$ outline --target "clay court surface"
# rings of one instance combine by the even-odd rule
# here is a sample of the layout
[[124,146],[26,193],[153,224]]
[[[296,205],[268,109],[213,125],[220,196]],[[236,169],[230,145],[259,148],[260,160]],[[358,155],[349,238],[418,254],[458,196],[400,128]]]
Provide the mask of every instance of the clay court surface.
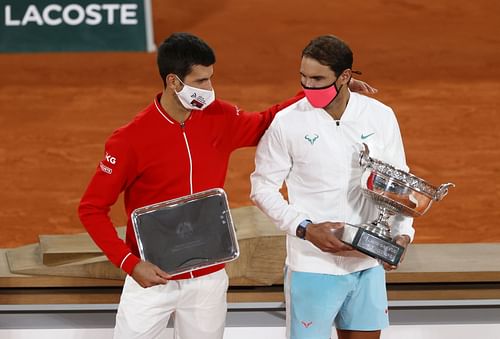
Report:
[[[160,1],[153,1],[155,42],[159,43],[173,31],[187,31],[200,35],[216,50],[217,58],[214,86],[218,97],[235,103],[247,110],[259,110],[293,95],[299,90],[299,71],[300,52],[312,37],[328,33],[338,35],[349,43],[355,54],[355,68],[364,72],[361,78],[380,89],[375,97],[392,107],[398,116],[407,154],[407,160],[412,172],[437,185],[451,181],[457,185],[443,201],[434,205],[427,215],[415,221],[417,243],[500,242],[500,224],[500,117],[500,26],[498,20],[500,2],[493,0],[442,0],[305,1],[285,0]],[[140,110],[149,104],[162,85],[156,70],[155,53],[41,53],[37,54],[0,54],[0,247],[14,247],[38,241],[38,235],[84,232],[76,213],[80,197],[103,154],[103,143],[114,129],[127,122]],[[245,149],[233,154],[226,185],[232,207],[249,205],[249,175],[253,169],[254,149]],[[122,202],[112,209],[113,220],[119,225],[125,224]]]

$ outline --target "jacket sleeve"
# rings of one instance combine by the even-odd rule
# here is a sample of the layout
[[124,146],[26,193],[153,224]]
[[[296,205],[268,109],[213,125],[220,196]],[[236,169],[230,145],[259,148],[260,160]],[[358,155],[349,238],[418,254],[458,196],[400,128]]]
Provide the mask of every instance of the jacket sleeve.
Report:
[[[397,168],[405,171],[409,171],[406,161],[402,138],[397,120],[393,111],[391,110],[389,118],[386,127],[387,128],[386,139],[384,143],[384,156],[386,156],[388,162]],[[391,235],[394,237],[398,235],[408,235],[413,242],[415,231],[412,225],[413,223],[413,218],[396,215],[394,218],[391,229]]]
[[94,241],[114,265],[123,269],[126,273],[131,274],[135,265],[141,260],[132,253],[130,249],[123,240],[119,238],[110,218],[109,213],[111,206],[115,204],[120,194],[134,178],[135,168],[135,157],[129,145],[118,137],[116,132],[107,142],[105,146],[105,153],[103,158],[100,162],[93,177],[90,182],[82,198],[78,209],[80,220]]
[[284,181],[290,172],[292,167],[292,160],[285,141],[281,132],[277,124],[273,124],[265,133],[257,147],[255,162],[255,170],[251,176],[251,199],[280,229],[295,237],[297,227],[301,221],[307,219],[307,215],[295,209],[293,205],[289,204],[284,198],[280,191]]
[[256,146],[266,130],[269,127],[275,116],[278,112],[304,97],[303,92],[299,92],[295,97],[286,100],[281,103],[274,105],[263,111],[259,112],[248,112],[241,110],[236,106],[228,104],[227,103],[225,108],[230,118],[227,129],[229,135],[231,139],[229,143],[230,147],[230,151],[244,147]]

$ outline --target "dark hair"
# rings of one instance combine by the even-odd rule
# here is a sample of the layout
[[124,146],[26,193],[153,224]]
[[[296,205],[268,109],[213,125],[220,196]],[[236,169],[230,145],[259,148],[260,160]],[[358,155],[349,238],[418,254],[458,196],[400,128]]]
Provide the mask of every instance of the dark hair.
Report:
[[172,33],[158,48],[157,59],[158,69],[165,87],[167,74],[176,74],[182,81],[191,72],[192,66],[197,65],[209,66],[215,64],[215,54],[208,44],[198,37],[188,33]]
[[308,57],[316,60],[321,64],[327,66],[338,76],[346,69],[351,69],[353,61],[353,54],[346,42],[332,35],[322,35],[310,41],[308,45],[304,49],[302,53],[302,57]]

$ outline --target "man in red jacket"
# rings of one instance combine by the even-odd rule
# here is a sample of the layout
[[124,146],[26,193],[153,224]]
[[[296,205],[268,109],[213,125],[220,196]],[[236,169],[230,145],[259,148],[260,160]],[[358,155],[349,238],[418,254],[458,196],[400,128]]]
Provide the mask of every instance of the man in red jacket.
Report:
[[[209,189],[223,186],[231,152],[238,148],[256,145],[278,111],[303,97],[302,93],[288,101],[259,113],[243,112],[235,106],[216,99],[211,82],[215,57],[211,48],[198,37],[185,33],[176,33],[167,38],[159,47],[157,57],[159,72],[164,84],[163,92],[128,124],[116,130],[106,142],[104,155],[80,203],[79,214],[81,221],[93,239],[112,262],[127,273],[116,319],[115,338],[158,338],[164,330],[171,314],[175,313],[174,329],[176,338],[219,339],[223,338],[228,280],[223,264],[171,276],[152,263],[141,261],[130,217],[131,212],[137,208]],[[125,209],[128,217],[125,243],[119,238],[108,214],[121,192],[124,192]],[[369,92],[371,88],[364,83],[358,82],[352,85],[361,91]]]

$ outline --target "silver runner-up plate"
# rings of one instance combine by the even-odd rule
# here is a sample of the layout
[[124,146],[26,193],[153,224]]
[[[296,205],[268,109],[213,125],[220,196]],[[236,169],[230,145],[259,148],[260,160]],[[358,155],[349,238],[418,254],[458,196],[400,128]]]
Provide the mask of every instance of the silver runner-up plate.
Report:
[[239,248],[226,194],[222,189],[218,188],[142,207],[133,211],[131,216],[141,258],[156,265],[169,274],[174,275],[235,260],[239,255]]

